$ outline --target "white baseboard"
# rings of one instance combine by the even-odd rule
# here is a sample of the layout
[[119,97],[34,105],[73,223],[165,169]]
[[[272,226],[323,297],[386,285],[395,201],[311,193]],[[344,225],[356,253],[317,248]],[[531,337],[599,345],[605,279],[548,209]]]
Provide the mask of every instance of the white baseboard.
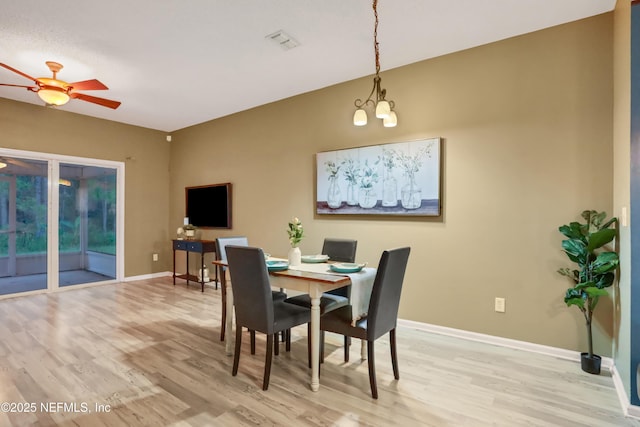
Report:
[[[145,280],[163,277],[171,277],[173,273],[169,271],[154,273],[150,274],[135,276],[131,276],[124,279],[123,282],[129,282],[136,281]],[[205,287],[210,287],[219,288],[221,284],[219,281],[212,280],[205,283]],[[186,283],[183,279],[180,279],[181,282]],[[191,281],[191,283],[200,283],[195,281]]]
[[[505,338],[452,328],[407,320],[402,319],[398,319],[398,325],[405,327],[457,338],[510,348],[547,355],[580,363],[580,352]],[[626,392],[621,378],[615,366],[613,359],[609,357],[602,357],[602,369],[608,370],[611,374],[621,407],[626,417],[640,418],[640,407],[631,404]]]
[[128,282],[132,281],[145,280],[157,278],[161,277],[172,276],[173,273],[168,271],[164,271],[166,272],[163,272],[134,276],[127,277],[123,279],[123,282]]
[[629,417],[634,417],[632,418],[640,419],[640,407],[639,407],[635,405],[629,405],[627,411],[626,410],[626,415]]

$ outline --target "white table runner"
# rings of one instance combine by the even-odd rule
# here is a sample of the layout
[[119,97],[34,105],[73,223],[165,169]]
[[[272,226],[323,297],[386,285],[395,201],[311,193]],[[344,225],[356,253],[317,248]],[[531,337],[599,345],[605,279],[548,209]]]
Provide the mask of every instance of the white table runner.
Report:
[[373,285],[377,270],[374,268],[363,268],[360,272],[352,273],[338,273],[331,270],[328,263],[303,263],[298,266],[289,266],[289,270],[294,270],[311,272],[344,276],[348,276],[351,281],[351,304],[353,308],[353,323],[367,314]]

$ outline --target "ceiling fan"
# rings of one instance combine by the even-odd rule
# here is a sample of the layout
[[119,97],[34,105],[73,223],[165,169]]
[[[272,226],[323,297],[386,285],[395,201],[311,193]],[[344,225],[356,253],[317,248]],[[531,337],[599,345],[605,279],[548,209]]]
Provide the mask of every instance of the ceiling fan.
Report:
[[1,66],[26,78],[33,81],[35,85],[31,86],[0,83],[1,86],[21,87],[36,93],[47,105],[58,106],[66,104],[70,98],[77,99],[93,103],[110,108],[115,109],[119,107],[121,102],[92,96],[77,92],[80,90],[108,90],[107,86],[95,79],[70,83],[57,79],[57,73],[64,67],[60,64],[52,61],[45,62],[53,74],[53,78],[42,77],[34,78],[8,65],[0,63]]
[[[20,169],[37,169],[42,166],[47,166],[44,163],[36,161],[24,161],[16,158],[0,156],[0,169],[9,168],[7,169],[12,169],[11,166],[12,165]],[[6,171],[0,171],[0,173],[4,173]]]

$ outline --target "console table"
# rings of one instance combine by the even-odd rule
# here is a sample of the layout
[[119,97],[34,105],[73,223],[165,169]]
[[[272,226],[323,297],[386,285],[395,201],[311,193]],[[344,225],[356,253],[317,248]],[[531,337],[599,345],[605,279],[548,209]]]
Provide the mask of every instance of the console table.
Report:
[[[183,240],[173,239],[173,283],[175,287],[176,278],[185,279],[188,285],[190,280],[201,284],[202,293],[204,291],[204,285],[205,281],[204,276],[204,271],[205,267],[204,258],[205,253],[215,253],[215,241],[211,240]],[[197,276],[189,274],[188,270],[189,264],[189,253],[191,252],[200,253],[201,269],[201,274],[202,276],[199,281]],[[186,274],[176,274],[176,251],[186,251]],[[216,288],[217,286],[217,268],[216,270]]]

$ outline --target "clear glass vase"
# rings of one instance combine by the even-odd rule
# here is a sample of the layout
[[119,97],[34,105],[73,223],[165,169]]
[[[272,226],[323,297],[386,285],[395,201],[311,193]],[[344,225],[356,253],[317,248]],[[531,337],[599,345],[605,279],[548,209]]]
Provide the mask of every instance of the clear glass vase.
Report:
[[373,188],[360,188],[359,195],[359,203],[360,207],[365,208],[372,208],[376,205],[377,201],[377,194]]
[[421,197],[421,189],[417,185],[414,177],[410,177],[407,182],[402,188],[401,193],[401,203],[403,208],[408,209],[416,209],[420,207],[422,202]]
[[385,207],[393,207],[397,206],[398,202],[397,191],[397,180],[393,176],[389,174],[383,181],[382,206]]
[[327,203],[330,208],[335,209],[340,207],[342,203],[341,194],[339,186],[336,178],[337,177],[333,176],[329,178],[329,184],[327,196]]
[[351,182],[348,184],[347,191],[347,199],[346,201],[348,206],[354,206],[358,205],[358,193],[356,184]]

